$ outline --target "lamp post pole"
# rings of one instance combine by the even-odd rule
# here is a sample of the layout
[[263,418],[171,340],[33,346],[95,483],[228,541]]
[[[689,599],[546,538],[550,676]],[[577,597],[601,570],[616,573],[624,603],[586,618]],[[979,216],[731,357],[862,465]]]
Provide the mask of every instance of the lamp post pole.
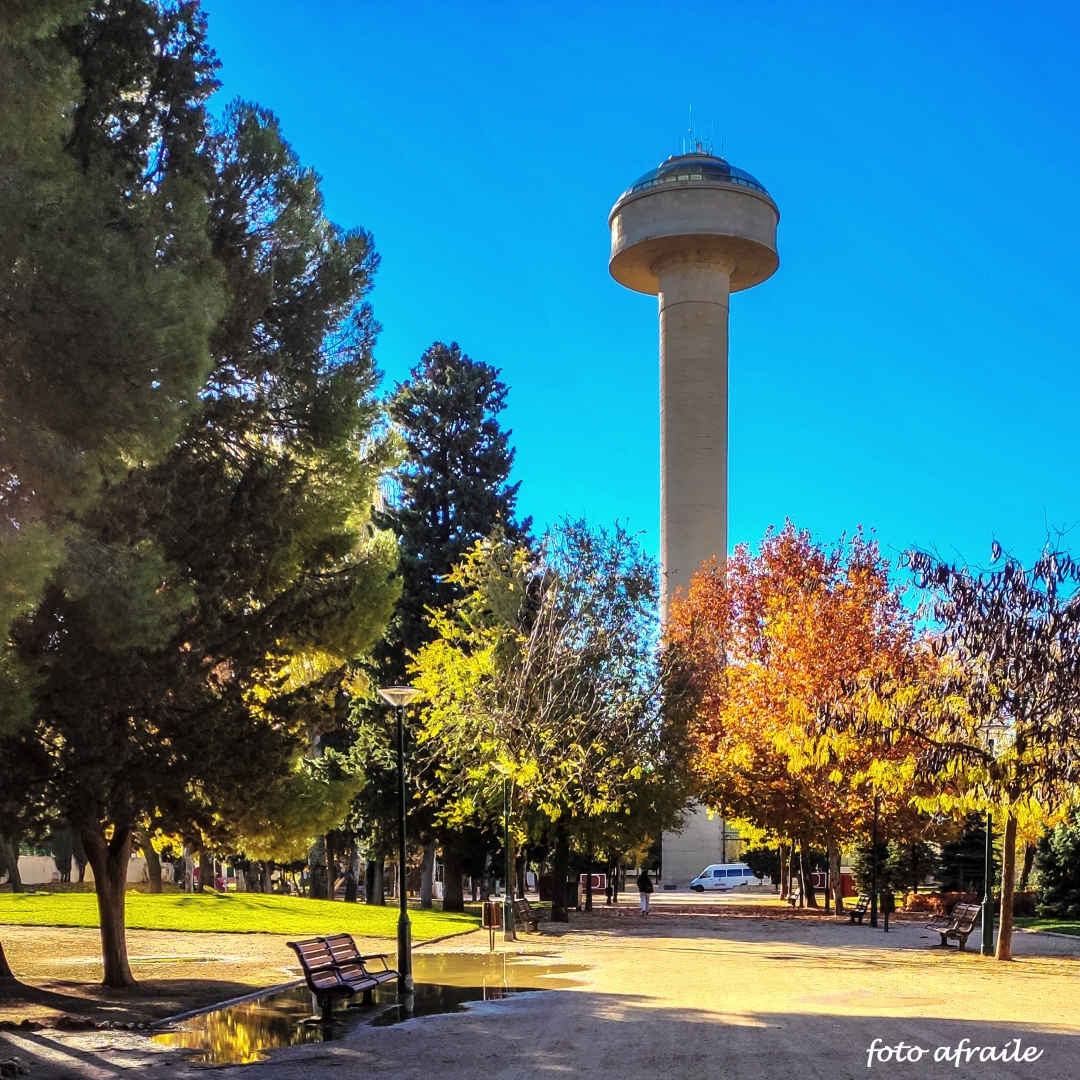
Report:
[[[987,807],[984,867],[984,893],[981,908],[981,936],[980,950],[981,956],[994,956],[993,861],[992,832],[992,803]],[[992,767],[997,756],[997,743],[1008,731],[1003,723],[990,723],[984,732],[984,736]]]
[[981,915],[981,938],[980,953],[984,956],[994,956],[993,940],[994,930],[994,918],[992,889],[993,883],[992,819],[992,811],[987,809],[984,875],[984,892]]
[[509,779],[504,776],[503,783],[504,864],[504,888],[503,931],[504,941],[511,941],[516,940],[514,923],[512,871],[509,842]]
[[420,691],[410,686],[392,686],[378,689],[380,696],[398,710],[397,745],[399,796],[399,850],[398,854],[399,872],[399,916],[397,932],[398,954],[397,958],[399,978],[398,985],[399,994],[406,995],[413,994],[413,983],[411,953],[411,927],[407,904],[407,858],[406,825],[407,812],[405,762],[404,707],[418,696]]
[[875,790],[874,803],[873,830],[871,906],[870,911],[870,925],[873,929],[878,927],[878,833],[879,811],[879,794]]
[[407,806],[405,785],[403,703],[398,706],[398,768],[400,801],[399,806],[399,916],[397,932],[398,948],[399,991],[410,994],[413,990],[411,954],[411,926],[407,905],[407,859],[406,828]]

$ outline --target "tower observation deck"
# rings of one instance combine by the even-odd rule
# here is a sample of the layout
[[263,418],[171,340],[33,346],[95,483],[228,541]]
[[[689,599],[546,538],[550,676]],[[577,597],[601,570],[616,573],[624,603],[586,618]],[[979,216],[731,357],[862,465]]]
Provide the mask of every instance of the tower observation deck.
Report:
[[757,285],[772,275],[779,265],[775,236],[780,212],[763,185],[750,174],[709,153],[698,152],[671,157],[636,181],[620,197],[608,216],[612,242],[609,271],[624,287],[659,297],[660,342],[662,611],[665,618],[672,595],[687,586],[704,561],[715,557],[722,566],[727,550],[728,315],[730,294]]

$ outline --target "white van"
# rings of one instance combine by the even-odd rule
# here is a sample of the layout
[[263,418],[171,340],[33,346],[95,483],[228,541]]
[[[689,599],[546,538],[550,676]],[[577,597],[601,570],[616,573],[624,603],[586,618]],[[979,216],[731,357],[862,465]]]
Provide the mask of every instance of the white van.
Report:
[[690,884],[690,888],[698,892],[709,890],[727,891],[739,886],[759,883],[759,880],[751,869],[744,863],[731,863],[729,864],[712,864],[700,873]]

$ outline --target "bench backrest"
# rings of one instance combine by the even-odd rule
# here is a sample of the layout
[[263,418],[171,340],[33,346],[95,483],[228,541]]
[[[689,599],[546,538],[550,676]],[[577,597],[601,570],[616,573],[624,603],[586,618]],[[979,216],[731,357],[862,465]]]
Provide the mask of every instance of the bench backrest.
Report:
[[331,951],[321,939],[315,938],[286,944],[297,954],[306,980],[311,988],[317,990],[324,990],[341,984]]
[[956,924],[956,928],[965,931],[969,930],[974,924],[976,920],[981,914],[981,905],[975,904],[957,904],[952,911],[952,917]]
[[864,911],[870,906],[870,897],[865,895],[859,895],[856,906],[856,911]]
[[332,957],[332,962],[338,965],[358,963],[361,957],[354,940],[350,934],[342,933],[321,938]]

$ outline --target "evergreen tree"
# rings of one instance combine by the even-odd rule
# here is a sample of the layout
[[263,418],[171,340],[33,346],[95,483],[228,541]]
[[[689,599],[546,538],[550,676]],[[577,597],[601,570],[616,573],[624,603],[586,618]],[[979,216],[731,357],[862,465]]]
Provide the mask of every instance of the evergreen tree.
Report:
[[941,845],[940,868],[939,873],[943,891],[975,892],[981,895],[984,886],[986,843],[985,819],[979,814],[971,814],[965,822],[962,832],[954,839]]
[[267,814],[288,812],[294,833],[296,802],[337,798],[355,763],[331,752],[312,762],[312,739],[341,721],[348,666],[381,636],[397,599],[396,544],[370,520],[378,479],[391,462],[387,441],[372,437],[379,414],[372,349],[377,327],[365,299],[378,258],[363,231],[345,232],[325,219],[317,177],[297,161],[270,114],[240,103],[230,108],[210,144],[209,241],[229,291],[227,308],[213,335],[213,369],[199,394],[199,411],[161,461],[132,468],[78,514],[80,538],[48,581],[41,605],[12,628],[20,659],[38,681],[33,724],[5,741],[0,790],[39,791],[71,823],[95,872],[106,985],[131,984],[124,931],[124,878],[135,831],[150,820],[192,839],[243,836],[256,848],[268,828]]
[[1080,919],[1080,809],[1074,809],[1071,820],[1060,825],[1040,838],[1035,857],[1035,865],[1039,873],[1039,892],[1036,911],[1040,917],[1074,920]]
[[[436,634],[429,626],[430,612],[459,600],[462,594],[451,573],[474,543],[498,530],[514,544],[529,543],[530,518],[519,524],[514,517],[519,484],[508,483],[514,457],[509,431],[499,423],[509,393],[496,368],[469,358],[457,345],[436,342],[429,348],[390,402],[389,411],[403,437],[407,454],[398,475],[400,491],[393,507],[380,520],[397,534],[401,555],[402,595],[385,641],[376,650],[370,681],[376,686],[408,681],[409,660]],[[385,725],[385,705],[373,697],[358,703],[356,720],[369,762],[384,761],[383,769],[369,768],[369,782],[355,811],[372,856],[379,859],[396,849],[397,770]],[[461,860],[468,857],[462,836],[442,828],[438,834],[444,853],[444,910],[461,910]],[[410,821],[410,835],[429,846],[435,841],[434,817],[418,806]]]
[[82,537],[75,516],[109,483],[118,480],[135,463],[158,460],[171,445],[210,368],[209,337],[223,305],[222,278],[207,231],[208,187],[212,174],[206,137],[204,102],[217,86],[197,3],[133,0],[40,0],[0,7],[0,614],[0,729],[12,727],[29,714],[31,684],[5,642],[11,621],[38,604],[46,577]]
[[390,413],[402,433],[408,454],[400,472],[401,498],[386,520],[399,537],[403,590],[387,644],[378,654],[384,668],[405,676],[406,658],[435,636],[428,623],[430,611],[443,608],[461,597],[460,588],[449,577],[467,550],[499,528],[512,544],[526,541],[531,518],[518,525],[514,516],[519,483],[508,483],[515,453],[508,440],[512,432],[500,427],[500,415],[506,406],[507,388],[494,367],[471,359],[456,344],[435,343],[429,348],[390,402]]
[[940,864],[936,851],[930,844],[922,840],[891,839],[888,845],[887,865],[889,878],[896,890],[902,892],[912,891],[917,893],[921,884],[939,872]]

